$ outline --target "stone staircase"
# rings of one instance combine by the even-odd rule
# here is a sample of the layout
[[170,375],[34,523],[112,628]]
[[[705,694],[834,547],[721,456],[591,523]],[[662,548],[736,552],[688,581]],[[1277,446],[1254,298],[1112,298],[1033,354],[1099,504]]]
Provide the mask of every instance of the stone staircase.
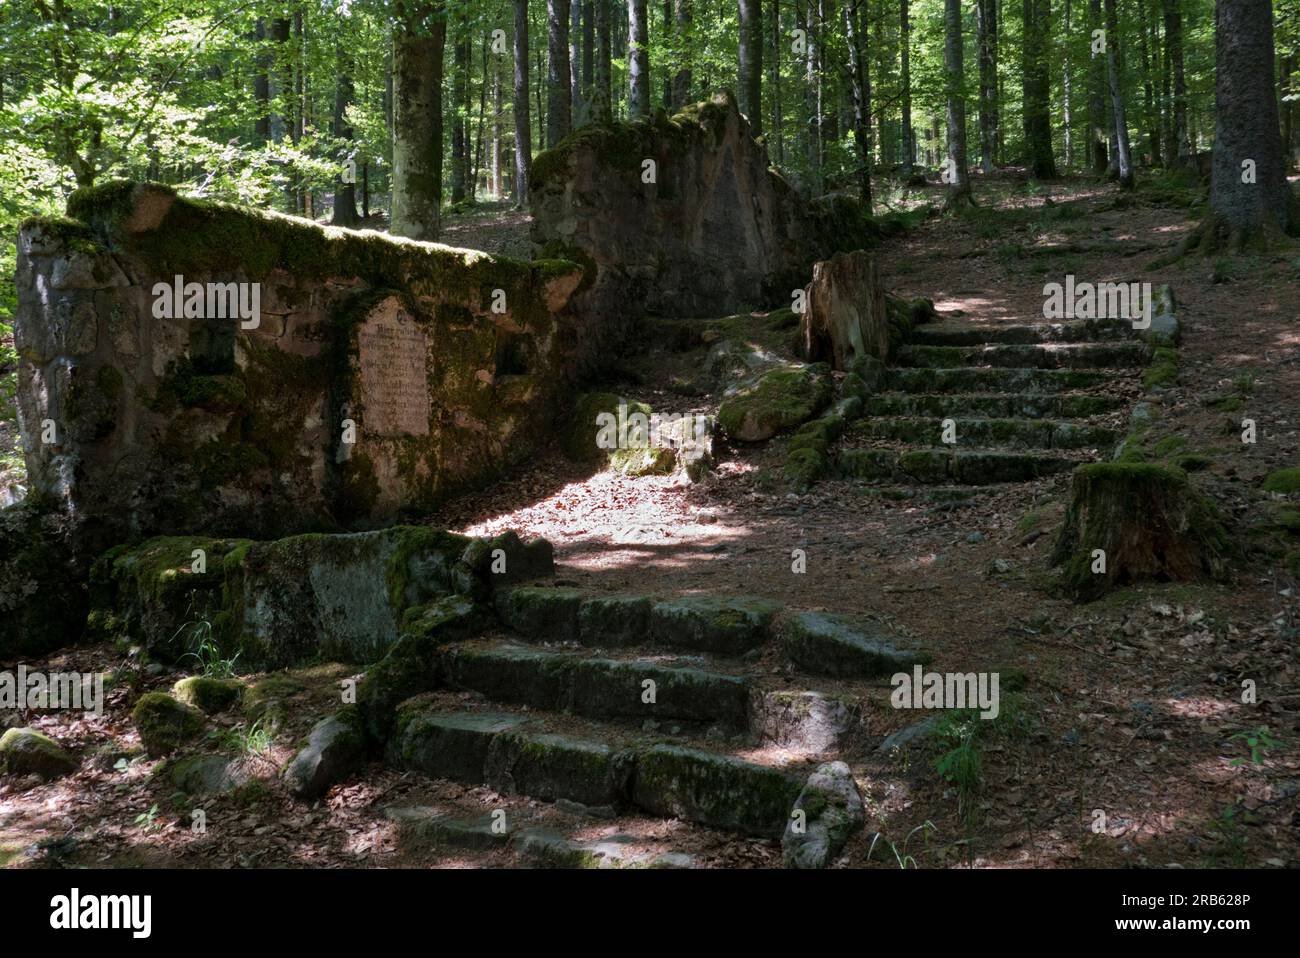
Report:
[[[434,689],[401,704],[387,748],[388,762],[429,776],[553,803],[619,822],[676,819],[714,830],[773,840],[781,837],[810,773],[821,764],[878,744],[867,741],[863,721],[869,695],[888,699],[886,676],[930,660],[926,653],[871,620],[783,610],[778,603],[752,597],[670,597],[597,595],[563,587],[517,586],[496,592],[497,630],[439,649]],[[693,859],[673,849],[639,852],[635,835],[618,833],[595,842],[548,827],[491,826],[487,818],[463,819],[422,809],[394,808],[388,815],[421,841],[454,847],[509,848],[520,863],[596,867],[691,867]]]
[[[1151,361],[1152,347],[1135,337],[1130,323],[1099,321],[995,326],[951,321],[915,327],[897,357],[896,366],[886,371],[880,389],[863,400],[862,418],[846,427],[836,461],[841,477],[910,484],[977,486],[1028,481],[1071,470],[1082,462],[1108,458],[1124,431],[1123,412],[1140,391],[1141,368]],[[944,442],[945,426],[954,442]]]

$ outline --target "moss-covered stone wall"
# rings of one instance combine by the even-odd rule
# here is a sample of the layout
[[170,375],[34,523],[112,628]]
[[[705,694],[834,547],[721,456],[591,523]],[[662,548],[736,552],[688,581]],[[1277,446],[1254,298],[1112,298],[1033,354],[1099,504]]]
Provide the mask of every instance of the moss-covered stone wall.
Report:
[[[183,198],[162,186],[112,182],[72,196],[66,218],[31,218],[20,230],[18,271],[19,416],[32,491],[73,515],[90,552],[159,532],[266,538],[301,532],[369,528],[430,508],[449,495],[489,481],[508,465],[529,455],[551,426],[561,378],[556,317],[584,277],[581,266],[551,258],[527,263],[374,233],[320,227],[305,220]],[[155,319],[155,284],[179,277],[188,282],[260,284],[260,316],[255,328],[236,319]]]
[[626,332],[625,325],[640,311],[669,316],[718,316],[764,305],[788,305],[792,291],[808,284],[813,263],[837,251],[865,248],[877,235],[876,226],[854,199],[837,195],[809,202],[775,170],[730,94],[722,93],[670,117],[662,112],[635,122],[585,126],[534,159],[530,182],[530,206],[534,217],[533,238],[545,247],[583,261],[587,269],[573,312],[579,319],[571,324],[576,356],[595,355]]

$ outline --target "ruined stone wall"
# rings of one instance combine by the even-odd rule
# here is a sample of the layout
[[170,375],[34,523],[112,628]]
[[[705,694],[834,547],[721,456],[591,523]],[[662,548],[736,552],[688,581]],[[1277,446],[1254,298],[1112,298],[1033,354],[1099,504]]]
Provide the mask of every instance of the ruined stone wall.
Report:
[[[73,195],[68,218],[29,220],[20,231],[18,268],[19,417],[32,495],[67,509],[90,553],[132,537],[174,532],[271,537],[304,531],[366,528],[433,507],[447,496],[490,480],[531,453],[550,430],[560,383],[556,318],[582,277],[573,263],[546,260],[522,263],[464,250],[314,226],[302,220],[183,199],[164,187],[120,183]],[[178,275],[187,283],[258,284],[260,314],[257,324],[207,315],[158,319],[155,284],[173,284]]]
[[[616,339],[637,312],[678,316],[719,316],[765,305],[789,305],[791,291],[807,284],[812,264],[839,249],[858,249],[870,242],[872,226],[855,201],[838,195],[808,202],[770,166],[765,148],[755,141],[732,96],[724,93],[669,118],[663,113],[634,122],[586,126],[534,160],[530,183],[534,241],[588,263],[588,276],[574,309],[590,318],[580,334],[591,340]],[[600,348],[582,343],[580,354]]]

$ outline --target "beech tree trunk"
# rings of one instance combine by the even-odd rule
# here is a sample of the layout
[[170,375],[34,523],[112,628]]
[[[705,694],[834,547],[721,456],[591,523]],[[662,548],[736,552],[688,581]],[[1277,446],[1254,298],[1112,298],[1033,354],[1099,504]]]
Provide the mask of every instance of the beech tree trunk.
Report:
[[[999,123],[997,96],[997,0],[977,0],[976,10],[977,14],[979,57],[979,121],[981,141],[981,165],[984,173],[991,173],[996,165],[997,128]],[[1067,130],[1068,126],[1068,111],[1067,107]]]
[[394,234],[422,240],[434,240],[439,233],[442,192],[443,125],[441,89],[443,80],[446,16],[443,8],[424,3],[400,8],[394,43],[394,126],[391,230]]
[[513,107],[515,131],[515,188],[516,206],[521,209],[527,205],[529,190],[529,172],[531,164],[531,143],[532,139],[529,91],[529,31],[528,0],[514,0],[514,32]]
[[[1099,175],[1105,174],[1109,161],[1106,137],[1106,103],[1105,54],[1094,50],[1090,44],[1089,94],[1088,113],[1089,134],[1088,141],[1089,163],[1093,172]],[[1101,0],[1089,0],[1089,32],[1102,27]]]
[[1105,0],[1107,28],[1107,65],[1115,132],[1119,184],[1122,190],[1131,190],[1134,186],[1134,176],[1130,144],[1118,62],[1119,47],[1116,8],[1116,0]]
[[739,0],[738,86],[740,111],[749,119],[752,134],[756,137],[762,135],[763,123],[761,99],[762,57],[762,13],[761,0]]
[[899,0],[900,34],[900,81],[901,115],[903,147],[903,176],[909,176],[914,168],[916,152],[915,133],[912,123],[910,73],[910,47],[909,0]]
[[960,0],[945,0],[945,47],[944,56],[947,112],[946,116],[948,160],[946,171],[948,189],[946,202],[949,207],[961,204],[970,204],[971,190],[967,166],[966,119],[964,84],[963,42],[962,36]]
[[548,87],[546,129],[546,146],[553,149],[571,130],[571,84],[568,38],[570,0],[547,0],[548,70]]
[[651,79],[649,75],[648,20],[645,0],[628,0],[627,5],[629,21],[628,51],[629,55],[629,117],[634,118],[650,115]]
[[858,165],[856,176],[860,201],[867,212],[872,210],[871,174],[872,158],[870,115],[871,111],[869,75],[866,66],[865,39],[863,35],[860,7],[866,5],[866,0],[844,0],[842,12],[849,57],[848,67],[853,104],[853,130]]
[[1182,37],[1182,17],[1179,0],[1164,0],[1164,11],[1166,46],[1166,56],[1170,66],[1173,84],[1172,125],[1172,140],[1167,148],[1172,166],[1186,166],[1190,164],[1192,151],[1189,135]]
[[593,108],[593,119],[597,122],[609,122],[612,116],[611,61],[611,25],[609,0],[596,0],[595,11],[597,46],[595,61],[595,84]]
[[[355,88],[351,75],[352,69],[350,58],[341,42],[336,42],[336,56],[337,70],[334,105],[331,131],[333,136],[352,142],[355,132],[347,121],[346,108],[354,100]],[[355,193],[355,175],[351,176],[351,182],[345,182],[345,177],[341,174],[335,181],[334,199],[331,223],[336,226],[355,227],[359,222]],[[340,165],[355,172],[355,160],[350,154],[340,157]],[[353,161],[351,168],[346,165],[349,160]]]

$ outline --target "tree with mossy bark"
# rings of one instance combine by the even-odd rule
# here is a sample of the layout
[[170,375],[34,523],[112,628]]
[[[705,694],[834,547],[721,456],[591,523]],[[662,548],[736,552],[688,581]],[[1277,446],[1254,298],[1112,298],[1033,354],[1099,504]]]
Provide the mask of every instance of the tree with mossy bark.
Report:
[[1209,215],[1184,242],[1179,253],[1197,250],[1208,253],[1225,248],[1237,253],[1247,247],[1262,247],[1300,225],[1286,177],[1278,107],[1274,89],[1274,46],[1272,0],[1216,0],[1216,24],[1215,141],[1213,151]]

